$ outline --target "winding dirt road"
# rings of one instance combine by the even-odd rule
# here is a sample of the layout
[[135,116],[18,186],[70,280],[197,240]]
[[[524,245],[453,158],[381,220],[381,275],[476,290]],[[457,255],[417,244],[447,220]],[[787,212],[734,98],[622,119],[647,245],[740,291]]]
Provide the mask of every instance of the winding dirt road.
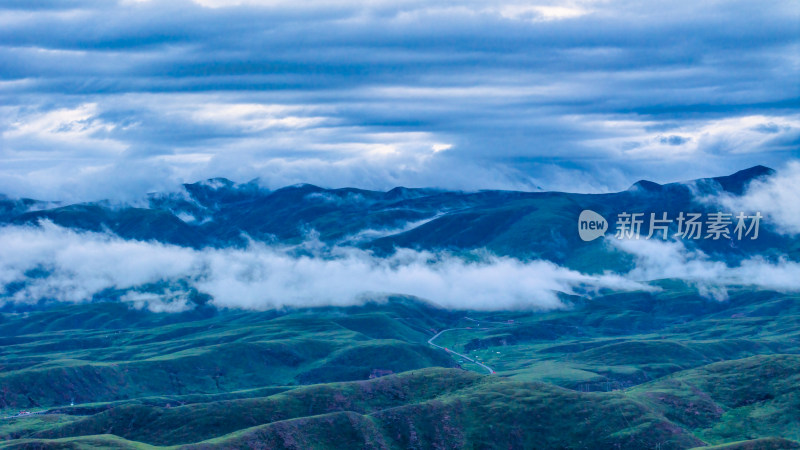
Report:
[[449,331],[458,330],[473,329],[475,328],[451,328],[440,331],[427,341],[428,343],[433,346],[443,350],[447,352],[458,356],[462,358],[478,365],[487,370],[491,374],[495,374],[495,370],[490,367],[463,354],[457,352],[445,347],[435,344],[433,341],[442,334]]

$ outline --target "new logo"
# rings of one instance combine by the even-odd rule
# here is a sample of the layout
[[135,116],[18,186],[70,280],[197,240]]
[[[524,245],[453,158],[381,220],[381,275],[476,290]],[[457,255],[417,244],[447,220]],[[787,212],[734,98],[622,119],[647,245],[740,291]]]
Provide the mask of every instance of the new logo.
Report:
[[583,210],[580,214],[578,221],[578,230],[580,238],[584,241],[592,241],[604,235],[608,229],[608,222],[599,214],[590,210]]

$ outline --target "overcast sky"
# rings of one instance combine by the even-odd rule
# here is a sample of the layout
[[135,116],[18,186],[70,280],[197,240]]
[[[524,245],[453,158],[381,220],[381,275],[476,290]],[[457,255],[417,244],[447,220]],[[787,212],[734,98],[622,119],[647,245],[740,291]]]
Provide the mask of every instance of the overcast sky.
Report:
[[0,3],[0,192],[15,196],[70,200],[136,196],[219,175],[243,182],[257,177],[270,189],[303,181],[328,187],[351,186],[385,190],[397,185],[473,189],[489,188],[600,191],[623,189],[641,177],[662,182],[725,174],[760,163],[777,168],[800,156],[800,4],[796,1],[592,1],[542,2],[283,0],[110,1],[106,0],[5,0]]

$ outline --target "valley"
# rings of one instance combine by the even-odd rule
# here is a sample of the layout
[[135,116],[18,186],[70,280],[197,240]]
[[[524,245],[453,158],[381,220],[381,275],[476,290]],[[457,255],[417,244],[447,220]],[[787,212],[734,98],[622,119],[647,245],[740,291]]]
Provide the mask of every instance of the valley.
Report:
[[475,446],[499,440],[513,449],[541,445],[556,435],[593,446],[684,448],[757,439],[800,439],[799,392],[798,297],[741,289],[723,304],[700,297],[693,288],[676,283],[658,293],[612,293],[587,301],[578,299],[566,310],[493,312],[443,310],[418,299],[400,297],[378,300],[358,307],[256,312],[214,311],[202,307],[182,314],[156,314],[109,303],[78,305],[22,314],[4,314],[0,330],[4,337],[1,399],[4,417],[22,410],[47,414],[2,419],[0,435],[8,448],[66,448],[164,446],[212,448],[267,441],[275,449],[342,445],[384,448]]

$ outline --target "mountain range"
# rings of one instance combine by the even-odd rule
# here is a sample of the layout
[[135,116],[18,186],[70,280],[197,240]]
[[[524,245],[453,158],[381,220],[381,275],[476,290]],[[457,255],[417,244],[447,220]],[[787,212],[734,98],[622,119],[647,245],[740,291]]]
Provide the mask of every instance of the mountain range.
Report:
[[[132,289],[115,286],[81,299],[59,300],[57,291],[42,289],[42,302],[18,305],[13,296],[56,272],[46,261],[31,269],[0,271],[0,320],[0,448],[28,449],[147,448],[423,449],[470,448],[782,449],[800,447],[800,298],[796,291],[742,283],[727,285],[724,298],[709,297],[706,286],[681,278],[650,279],[624,288],[607,287],[593,292],[554,292],[559,304],[552,308],[448,307],[404,293],[367,293],[359,302],[249,309],[218,306],[213,297],[187,280],[169,278]],[[596,211],[613,227],[620,213],[709,214],[720,210],[719,196],[742,196],[752,182],[772,175],[773,170],[758,165],[732,175],[663,185],[641,180],[622,192],[600,194],[494,191],[464,192],[399,187],[386,192],[298,185],[270,191],[255,181],[242,184],[219,178],[184,185],[178,192],[154,193],[135,203],[102,201],[67,205],[49,201],[0,197],[0,232],[57,227],[109,237],[102,251],[113,251],[119,243],[148,242],[138,249],[175,248],[199,252],[251,248],[253,241],[300,256],[313,253],[313,246],[355,249],[379,260],[408,250],[452,255],[468,261],[486,253],[522,262],[545,260],[583,274],[623,273],[636,267],[637,261],[611,244],[613,230],[591,243],[580,240],[578,218],[583,210]],[[799,242],[763,223],[758,239],[691,239],[684,244],[716,264],[757,261],[797,262]],[[150,309],[126,298],[131,292],[155,298],[187,292],[185,309]],[[80,275],[68,271],[59,282],[70,288],[81,283]],[[66,261],[91,266],[92,251]],[[259,278],[245,270],[235,276]]]
[[[626,191],[601,194],[579,194],[559,192],[478,191],[466,192],[398,187],[386,192],[350,188],[326,189],[308,184],[297,185],[271,191],[259,187],[257,180],[241,185],[221,177],[185,185],[178,192],[154,193],[134,204],[105,201],[64,205],[28,199],[0,199],[0,224],[35,224],[45,220],[73,229],[111,232],[125,239],[150,240],[193,248],[243,246],[251,239],[276,244],[295,245],[312,238],[333,245],[351,245],[386,254],[400,248],[463,252],[482,248],[494,254],[527,260],[544,259],[572,268],[589,272],[630,269],[630,263],[599,240],[588,243],[580,241],[577,232],[577,218],[583,209],[593,210],[606,217],[612,228],[618,213],[644,213],[643,231],[648,228],[650,213],[675,219],[680,212],[706,214],[720,211],[720,206],[708,201],[721,194],[741,195],[751,181],[771,175],[775,171],[763,166],[756,166],[731,175],[662,185],[644,180],[635,183]],[[686,242],[719,260],[734,260],[755,254],[770,256],[779,248],[781,254],[800,255],[800,248],[795,240],[772,231],[768,224],[762,224],[760,237],[756,240],[702,239]],[[674,233],[678,224],[672,222],[670,230]],[[740,211],[722,211],[735,215]]]

